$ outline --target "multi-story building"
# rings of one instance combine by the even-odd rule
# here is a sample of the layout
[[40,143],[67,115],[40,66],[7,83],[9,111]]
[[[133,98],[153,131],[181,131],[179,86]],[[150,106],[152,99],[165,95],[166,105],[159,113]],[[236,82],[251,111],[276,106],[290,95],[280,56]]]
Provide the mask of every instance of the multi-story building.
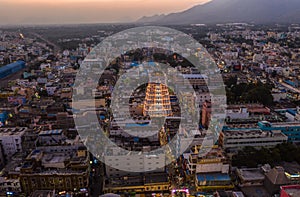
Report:
[[207,101],[204,103],[203,104],[202,113],[201,120],[201,124],[206,128],[208,128],[211,118],[210,115],[211,117],[211,102]]
[[170,116],[172,115],[172,111],[169,93],[168,87],[162,84],[153,83],[149,83],[147,87],[145,100],[143,112],[144,116],[150,115],[148,116],[153,117],[163,117]]
[[287,142],[288,137],[279,131],[273,130],[275,131],[263,131],[260,129],[244,129],[242,130],[226,130],[221,132],[219,138],[219,145],[225,149],[240,149],[247,146],[258,147],[273,147],[277,145],[282,143]]
[[24,162],[20,169],[20,180],[23,192],[28,195],[36,190],[52,190],[54,189],[59,192],[62,191],[68,191],[72,192],[76,187],[76,190],[87,189],[89,184],[89,157],[88,153],[86,149],[83,145],[79,146],[72,145],[74,146],[66,146],[69,148],[64,148],[64,146],[51,148],[44,147],[43,149],[37,149],[33,151],[28,156]]
[[[200,74],[184,74],[183,77],[186,80],[188,80],[190,84],[194,87],[207,86],[208,80],[208,76]],[[176,81],[180,84],[184,84],[184,82],[182,81]]]
[[19,179],[15,179],[4,177],[0,177],[0,196],[9,196],[9,194],[12,195],[19,195],[21,192],[21,185]]
[[27,130],[29,129],[25,127],[16,127],[14,128],[0,128],[0,139],[3,151],[3,154],[5,158],[5,160],[9,160],[16,152],[22,152],[22,138]]
[[56,114],[57,124],[53,127],[60,129],[65,129],[74,128],[75,126],[74,119],[73,121],[73,116],[71,115],[66,112],[60,112]]
[[258,125],[261,130],[266,131],[280,131],[287,136],[288,136],[288,141],[293,142],[299,142],[300,140],[300,123],[298,122],[280,123],[272,123],[265,121],[260,121],[262,122],[258,122]]
[[290,180],[291,184],[300,184],[300,165],[295,161],[293,162],[281,162],[281,166],[284,168],[285,172],[285,174],[289,180]]
[[240,106],[234,107],[236,106],[231,106],[226,109],[226,118],[233,119],[245,119],[249,118],[249,113],[246,107]]
[[300,196],[300,185],[287,185],[285,186],[281,186],[280,189],[280,197],[293,197]]
[[236,172],[238,179],[240,188],[241,187],[246,187],[259,186],[263,186],[265,178],[265,176],[262,171],[261,169],[257,168],[243,168],[241,169],[237,169]]
[[36,143],[37,146],[42,146],[57,145],[61,145],[66,139],[66,138],[63,133],[63,130],[59,129],[60,130],[53,130],[41,131],[38,136]]
[[2,169],[0,176],[0,196],[8,196],[8,194],[16,196],[20,195],[21,191],[22,192],[21,188],[21,184],[19,179],[20,173],[20,167],[23,160],[23,157],[21,153],[17,153],[19,154],[16,154],[12,157],[10,162]]
[[162,196],[169,196],[170,187],[170,183],[168,179],[168,175],[165,173],[148,173],[146,174],[139,175],[133,176],[127,176],[115,178],[111,178],[105,183],[104,190],[105,193],[124,193],[135,194],[140,195],[141,194],[149,196],[155,194],[162,194]]
[[[222,189],[226,189],[233,188],[229,174],[229,165],[228,160],[224,154],[223,150],[220,147],[216,146],[207,149],[207,150],[200,145],[192,148],[191,152],[186,160],[185,159],[184,165],[187,171],[188,176],[194,176],[194,177],[195,183],[197,191],[211,190]],[[203,151],[207,152],[206,155]]]
[[[106,174],[109,178],[110,177],[129,176],[133,174],[139,174],[139,172],[145,172],[149,171],[154,172],[165,172],[166,158],[165,152],[161,152],[160,154],[151,155],[150,153],[149,155],[140,153],[141,154],[133,154],[135,153],[128,154],[124,154],[123,151],[118,148],[116,148],[109,151],[112,154],[109,154],[105,155],[106,170]],[[117,169],[119,165],[122,170]],[[114,168],[110,166],[115,166],[115,168]]]
[[282,166],[277,166],[273,168],[270,171],[266,173],[266,177],[264,183],[264,185],[268,192],[272,196],[279,193],[280,191],[280,187],[283,185],[288,185],[290,184],[290,180],[287,177],[285,173],[285,171]]
[[299,142],[300,140],[300,123],[298,122],[287,122],[289,123],[282,122],[278,122],[272,123],[268,121],[260,121],[256,124],[250,124],[246,123],[242,124],[227,124],[225,127],[224,125],[222,131],[239,131],[243,132],[245,130],[260,130],[265,132],[268,131],[272,133],[279,133],[279,131],[283,134],[288,137],[288,142]]
[[30,196],[31,197],[54,197],[56,196],[55,191],[56,190],[37,190],[33,192]]
[[[156,150],[154,154],[152,151],[160,147],[160,138],[157,132],[159,129],[157,125],[151,123],[148,117],[160,118],[161,117],[169,117],[173,115],[168,87],[160,83],[149,83],[146,89],[146,96],[144,102],[142,113],[144,117],[138,111],[130,110],[137,122],[134,122],[125,116],[121,116],[127,111],[118,110],[118,117],[115,117],[111,124],[108,132],[110,138],[119,146],[127,150],[122,150],[119,148],[110,148],[109,146],[105,152],[104,159],[105,160],[106,182],[104,188],[104,192],[135,192],[141,194],[162,193],[169,194],[169,182],[165,167],[167,158],[166,154],[162,151],[160,152]],[[161,78],[161,74],[157,72],[157,78]]]
[[[204,127],[208,127],[212,118],[223,119],[227,118],[226,117],[225,102],[226,104],[226,96],[224,95],[213,95],[211,98],[211,100],[207,100],[203,103],[201,117],[201,123]],[[214,115],[213,116],[213,117],[210,116]]]

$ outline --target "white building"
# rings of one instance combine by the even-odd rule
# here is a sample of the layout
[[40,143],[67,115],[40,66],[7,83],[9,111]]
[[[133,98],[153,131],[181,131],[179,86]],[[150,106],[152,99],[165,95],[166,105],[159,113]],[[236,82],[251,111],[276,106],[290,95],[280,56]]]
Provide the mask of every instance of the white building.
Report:
[[226,112],[226,117],[232,119],[245,119],[249,118],[249,113],[246,107],[231,107],[230,109],[230,107],[225,110]]
[[229,130],[223,131],[220,133],[219,140],[219,144],[225,149],[229,148],[230,149],[240,149],[247,146],[256,147],[273,147],[277,145],[288,141],[288,137],[279,131],[263,131],[260,129],[242,129],[240,130]]
[[153,155],[149,154],[146,154],[141,152],[137,154],[130,151],[128,155],[122,150],[118,148],[114,149],[113,148],[111,154],[108,155],[108,154],[104,156],[106,167],[106,174],[109,178],[110,177],[129,176],[133,174],[142,173],[147,171],[156,172],[164,172],[165,170],[166,160],[166,156],[164,152],[162,152],[158,154]]
[[157,125],[151,125],[151,121],[147,120],[136,120],[135,122],[131,120],[123,118],[115,118],[111,123],[111,127],[109,131],[109,133],[111,137],[118,136],[122,136],[126,138],[133,137],[131,136],[142,137],[147,138],[149,141],[154,142],[159,140],[157,135],[156,134],[159,129]]
[[195,146],[193,149],[192,147],[193,153],[189,154],[185,154],[187,170],[192,174],[213,173],[220,172],[218,173],[227,174],[229,171],[229,162],[228,164],[227,159],[225,156],[222,149],[218,147],[213,147],[209,150],[207,154],[202,155],[201,152],[205,150],[199,146]]
[[48,95],[50,96],[54,95],[57,88],[56,86],[46,86],[46,90]]
[[12,157],[16,152],[22,152],[22,136],[24,135],[27,130],[27,128],[25,127],[16,127],[14,128],[0,128],[0,139],[3,150],[3,154],[6,159],[8,159]]
[[286,99],[287,98],[287,94],[288,93],[284,92],[273,90],[272,92],[273,100],[274,102],[278,102],[282,99]]

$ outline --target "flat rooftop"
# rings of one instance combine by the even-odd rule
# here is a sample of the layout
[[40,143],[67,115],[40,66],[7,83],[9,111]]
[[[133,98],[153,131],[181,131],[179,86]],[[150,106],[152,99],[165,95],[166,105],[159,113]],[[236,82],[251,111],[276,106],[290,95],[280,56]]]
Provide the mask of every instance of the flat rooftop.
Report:
[[296,162],[283,162],[281,163],[280,163],[283,168],[284,168],[285,172],[289,173],[291,175],[299,174],[300,172],[300,165]]
[[267,132],[265,132],[260,129],[245,129],[243,130],[230,130],[222,131],[225,136],[245,136],[258,135],[262,137],[266,136]]
[[231,179],[229,175],[228,174],[216,173],[207,173],[205,174],[197,174],[197,180],[200,181],[230,181]]
[[261,197],[269,197],[271,196],[263,186],[249,186],[247,187],[242,187],[241,190],[245,195],[245,196],[254,197],[254,196]]
[[107,187],[111,187],[130,186],[137,186],[149,184],[162,183],[167,183],[168,181],[168,174],[166,173],[144,173],[143,175],[135,176],[128,176],[112,178],[111,177],[110,182],[111,183],[107,184]]
[[63,153],[47,153],[49,154],[45,154],[43,157],[42,162],[47,164],[62,163],[66,160],[70,158],[71,157]]
[[155,173],[151,174],[146,174],[145,177],[145,182],[146,184],[153,183],[159,183],[168,182],[168,174],[164,173]]
[[259,138],[272,137],[284,137],[285,135],[280,132],[275,131],[271,133],[270,131],[263,131],[259,129],[245,129],[241,130],[226,130],[221,132],[227,137],[249,137],[254,136]]
[[238,172],[239,176],[245,180],[250,180],[248,181],[255,180],[261,180],[265,179],[265,178],[264,174],[259,170],[260,169],[254,168],[249,169],[251,168],[247,169],[238,169]]
[[290,127],[295,126],[296,127],[300,127],[300,122],[292,122],[286,123],[282,122],[284,123],[271,123],[272,125],[272,127]]
[[38,134],[41,136],[50,135],[61,135],[62,134],[62,130],[60,129],[58,130],[52,130],[42,131]]
[[295,186],[291,185],[293,186],[283,186],[282,189],[283,190],[290,196],[288,197],[299,197],[300,195],[300,185],[293,185]]
[[53,197],[55,196],[55,192],[51,190],[36,190],[38,191],[34,191],[30,197]]
[[29,128],[25,127],[14,127],[10,128],[0,128],[0,135],[1,137],[6,136],[21,135],[25,133],[25,131]]

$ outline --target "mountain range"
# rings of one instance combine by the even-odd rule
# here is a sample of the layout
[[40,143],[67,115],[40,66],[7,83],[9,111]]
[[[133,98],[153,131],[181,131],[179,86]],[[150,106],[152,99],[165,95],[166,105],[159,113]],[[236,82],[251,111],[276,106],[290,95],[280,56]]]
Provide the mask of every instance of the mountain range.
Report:
[[182,12],[167,14],[169,15],[157,15],[149,17],[143,17],[136,22],[138,23],[161,24],[204,24],[227,23],[238,23],[242,22],[247,23],[255,23],[259,24],[266,23],[300,23],[300,0],[213,0],[207,3],[195,6],[189,9]]

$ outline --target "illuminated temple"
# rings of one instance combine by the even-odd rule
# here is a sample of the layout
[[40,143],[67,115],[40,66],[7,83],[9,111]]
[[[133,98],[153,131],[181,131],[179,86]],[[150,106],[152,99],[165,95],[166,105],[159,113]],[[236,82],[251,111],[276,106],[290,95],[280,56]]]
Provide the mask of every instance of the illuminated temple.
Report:
[[172,116],[172,111],[169,93],[168,87],[162,84],[156,83],[149,83],[146,90],[146,94],[143,111],[144,116],[157,117],[163,117]]

